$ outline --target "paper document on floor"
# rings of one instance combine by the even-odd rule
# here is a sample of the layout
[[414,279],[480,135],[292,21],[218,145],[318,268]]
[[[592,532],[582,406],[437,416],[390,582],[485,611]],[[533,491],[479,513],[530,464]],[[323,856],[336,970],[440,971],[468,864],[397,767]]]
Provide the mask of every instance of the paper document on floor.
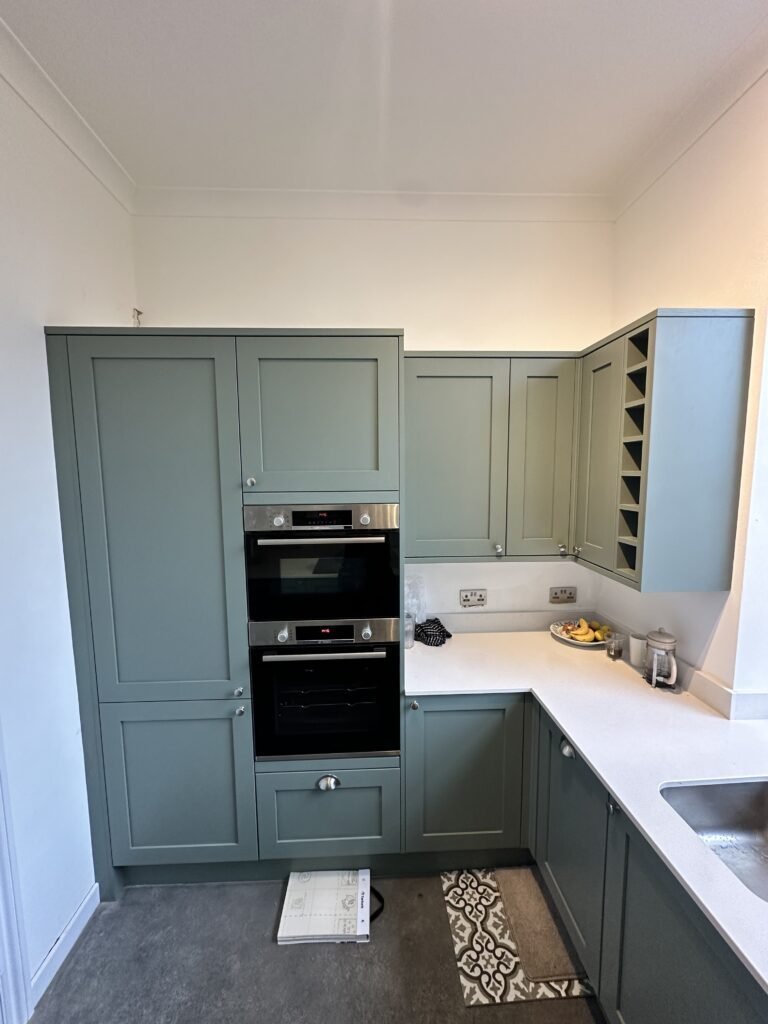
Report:
[[368,942],[370,938],[370,869],[328,871],[294,872],[290,874],[277,936],[278,944],[317,942]]

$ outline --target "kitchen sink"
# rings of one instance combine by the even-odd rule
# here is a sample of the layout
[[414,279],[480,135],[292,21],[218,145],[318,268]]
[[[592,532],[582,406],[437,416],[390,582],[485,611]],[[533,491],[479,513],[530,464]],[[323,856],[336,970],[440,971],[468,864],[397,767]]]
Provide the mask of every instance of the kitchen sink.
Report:
[[663,797],[704,842],[751,891],[768,902],[768,780],[755,781],[666,786],[661,792]]

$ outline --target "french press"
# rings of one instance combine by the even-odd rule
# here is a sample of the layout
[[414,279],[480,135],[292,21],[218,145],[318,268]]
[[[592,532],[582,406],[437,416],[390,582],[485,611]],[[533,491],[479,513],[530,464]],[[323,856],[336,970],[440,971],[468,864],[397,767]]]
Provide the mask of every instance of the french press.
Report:
[[677,680],[677,665],[675,656],[676,646],[676,638],[661,627],[656,631],[648,632],[643,675],[646,681],[653,687],[673,688]]

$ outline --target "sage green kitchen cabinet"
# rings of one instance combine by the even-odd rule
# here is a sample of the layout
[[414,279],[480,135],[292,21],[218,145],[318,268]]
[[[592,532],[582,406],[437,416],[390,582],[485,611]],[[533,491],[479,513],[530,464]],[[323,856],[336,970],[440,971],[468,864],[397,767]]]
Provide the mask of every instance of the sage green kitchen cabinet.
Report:
[[96,676],[100,701],[226,698],[250,693],[239,454],[238,411],[234,338],[141,335],[68,337],[68,348],[78,474]]
[[151,701],[101,704],[101,718],[108,811],[114,865],[205,863],[258,859],[251,701],[208,700],[204,701]]
[[404,539],[406,555],[447,558],[503,555],[506,529],[506,490],[509,384],[509,359],[409,358],[405,360],[405,470]]
[[606,865],[605,908],[599,995],[603,1011],[611,1024],[755,1024],[768,1020],[768,998],[626,816],[619,812],[610,817]]
[[570,359],[522,358],[510,360],[508,495],[506,543],[506,555],[532,556],[565,554],[568,550],[570,518],[572,466],[574,446],[573,422],[576,360]]
[[537,810],[535,856],[544,880],[587,973],[596,986],[599,977],[601,951],[605,854],[608,817],[608,796],[588,766],[567,739],[546,715],[542,713],[539,728]]
[[261,855],[263,859],[310,856],[350,855],[400,852],[400,768],[346,769],[343,764],[318,762],[317,770],[258,773],[256,778]]
[[281,492],[399,490],[399,397],[398,382],[400,341],[399,336],[237,337],[243,488],[248,493]]
[[406,698],[405,725],[405,814],[407,851],[510,849],[520,847],[523,774],[523,740],[525,696],[521,694],[480,694],[461,696],[433,696]]
[[621,340],[617,339],[583,358],[582,369],[575,533],[576,552],[586,561],[607,569],[615,568],[621,398],[621,379],[623,371],[623,349]]

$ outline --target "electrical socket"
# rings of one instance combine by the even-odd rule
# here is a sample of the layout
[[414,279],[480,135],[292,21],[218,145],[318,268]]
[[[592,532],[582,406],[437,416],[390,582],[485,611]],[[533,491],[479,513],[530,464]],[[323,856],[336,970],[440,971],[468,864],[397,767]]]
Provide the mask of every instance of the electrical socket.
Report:
[[575,603],[577,598],[577,587],[552,587],[549,591],[549,603],[553,604],[564,603]]
[[487,604],[487,589],[464,589],[460,591],[460,605],[462,608],[477,607],[485,607]]

